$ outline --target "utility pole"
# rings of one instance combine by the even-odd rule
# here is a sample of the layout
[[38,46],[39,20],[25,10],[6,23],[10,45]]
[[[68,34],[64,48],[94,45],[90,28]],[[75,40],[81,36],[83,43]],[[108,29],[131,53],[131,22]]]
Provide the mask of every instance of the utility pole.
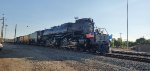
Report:
[[123,48],[122,36],[121,37],[122,33],[118,33],[120,34],[120,46]]
[[3,13],[2,15],[3,15],[2,19],[1,18],[0,20],[2,20],[2,23],[1,33],[2,43],[3,41],[3,32],[4,26],[4,22],[5,18]]
[[6,23],[5,27],[5,31],[4,42],[6,41],[6,30],[8,25]]
[[14,39],[14,44],[15,42],[16,35],[17,29],[17,23],[15,26],[15,30]]
[[122,33],[118,33],[120,34],[120,39],[122,39],[122,35],[121,37]]
[[127,50],[128,48],[128,0],[127,1]]

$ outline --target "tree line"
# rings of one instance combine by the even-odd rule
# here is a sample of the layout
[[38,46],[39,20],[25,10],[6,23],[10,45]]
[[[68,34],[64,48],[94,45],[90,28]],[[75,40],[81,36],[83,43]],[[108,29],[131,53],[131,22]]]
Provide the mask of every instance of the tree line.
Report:
[[[125,48],[126,46],[126,41],[122,41],[122,39],[120,38],[117,39],[113,38],[111,43],[111,47],[121,48]],[[131,41],[130,40],[128,44],[129,46],[130,47],[137,45],[144,44],[149,44],[150,46],[150,39],[146,39],[144,37],[136,39],[136,41],[135,42]]]

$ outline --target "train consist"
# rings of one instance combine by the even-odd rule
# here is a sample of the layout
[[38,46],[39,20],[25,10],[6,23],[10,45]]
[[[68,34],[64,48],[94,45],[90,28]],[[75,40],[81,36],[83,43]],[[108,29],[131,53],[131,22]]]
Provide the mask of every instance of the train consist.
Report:
[[28,35],[16,37],[15,39],[15,43],[24,44],[37,45],[41,45],[50,47],[57,48],[71,49],[79,51],[85,51],[99,53],[108,53],[109,51],[110,43],[109,39],[109,35],[108,34],[104,34],[102,30],[94,27],[94,24],[93,19],[89,18],[84,18],[80,19],[76,19],[75,23],[69,22],[70,23],[65,23],[59,26],[55,26],[50,28],[51,29],[40,30],[42,31],[37,31]]

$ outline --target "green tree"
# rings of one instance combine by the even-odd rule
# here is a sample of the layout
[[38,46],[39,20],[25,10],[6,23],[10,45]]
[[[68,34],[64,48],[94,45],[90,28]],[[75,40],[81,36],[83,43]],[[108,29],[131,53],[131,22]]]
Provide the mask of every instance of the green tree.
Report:
[[122,39],[118,38],[117,40],[114,38],[113,38],[111,43],[111,47],[122,47]]
[[[122,41],[122,39],[118,38],[117,40],[114,38],[113,38],[111,43],[111,47],[124,47],[122,48],[126,47],[127,43],[126,45],[126,41]],[[138,40],[137,38],[135,42],[129,41],[129,47],[130,47],[140,44],[150,44],[150,39],[146,40],[145,38],[138,38]]]
[[146,39],[144,38],[138,38],[140,39],[136,39],[136,44],[145,44],[146,43]]
[[116,39],[114,37],[111,42],[111,47],[115,48],[113,47],[115,47],[114,42]]
[[129,47],[135,46],[136,45],[135,42],[129,41]]
[[148,39],[147,41],[146,39],[146,44],[150,44],[150,39]]

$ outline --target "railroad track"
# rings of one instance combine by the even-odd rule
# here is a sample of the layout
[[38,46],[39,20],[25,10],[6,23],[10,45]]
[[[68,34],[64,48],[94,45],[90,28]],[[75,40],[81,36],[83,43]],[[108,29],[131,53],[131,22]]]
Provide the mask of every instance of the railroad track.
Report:
[[[121,59],[130,60],[141,62],[150,63],[150,55],[146,54],[132,53],[123,52],[117,51],[112,51],[112,53],[109,53],[101,56],[103,56],[115,58]],[[92,53],[86,52],[81,52],[83,53],[88,54],[99,55],[100,57],[100,54],[98,53]],[[70,51],[78,52],[81,53],[80,51],[69,50]],[[61,49],[63,50],[67,50],[68,51],[68,49]],[[140,56],[139,57],[139,55],[140,55]]]
[[150,57],[141,56],[131,55],[123,54],[113,53],[109,53],[103,56],[109,57],[121,59],[130,60],[141,62],[150,63]]
[[132,52],[120,51],[112,51],[112,53],[124,54],[131,55],[141,56],[150,57],[150,54],[146,53],[136,52]]
[[128,54],[123,53],[125,54],[121,53],[108,53],[104,55],[102,55],[98,53],[93,53],[83,52],[86,54],[90,54],[95,55],[108,57],[121,59],[128,60],[136,61],[141,62],[150,63],[150,57],[145,55],[146,56],[140,56]]
[[[98,53],[80,52],[79,51],[74,51],[74,52],[85,53],[86,54],[98,55],[98,56],[106,56],[106,57],[111,57],[111,58],[125,59],[125,60],[132,60],[132,61],[145,62],[145,63],[150,63],[150,55],[147,54],[144,54],[144,53],[143,54],[140,54],[140,53],[128,53],[128,52],[112,51],[112,53],[108,53],[109,54],[102,55]],[[73,50],[72,50],[73,51]],[[139,54],[139,55],[138,55]]]

